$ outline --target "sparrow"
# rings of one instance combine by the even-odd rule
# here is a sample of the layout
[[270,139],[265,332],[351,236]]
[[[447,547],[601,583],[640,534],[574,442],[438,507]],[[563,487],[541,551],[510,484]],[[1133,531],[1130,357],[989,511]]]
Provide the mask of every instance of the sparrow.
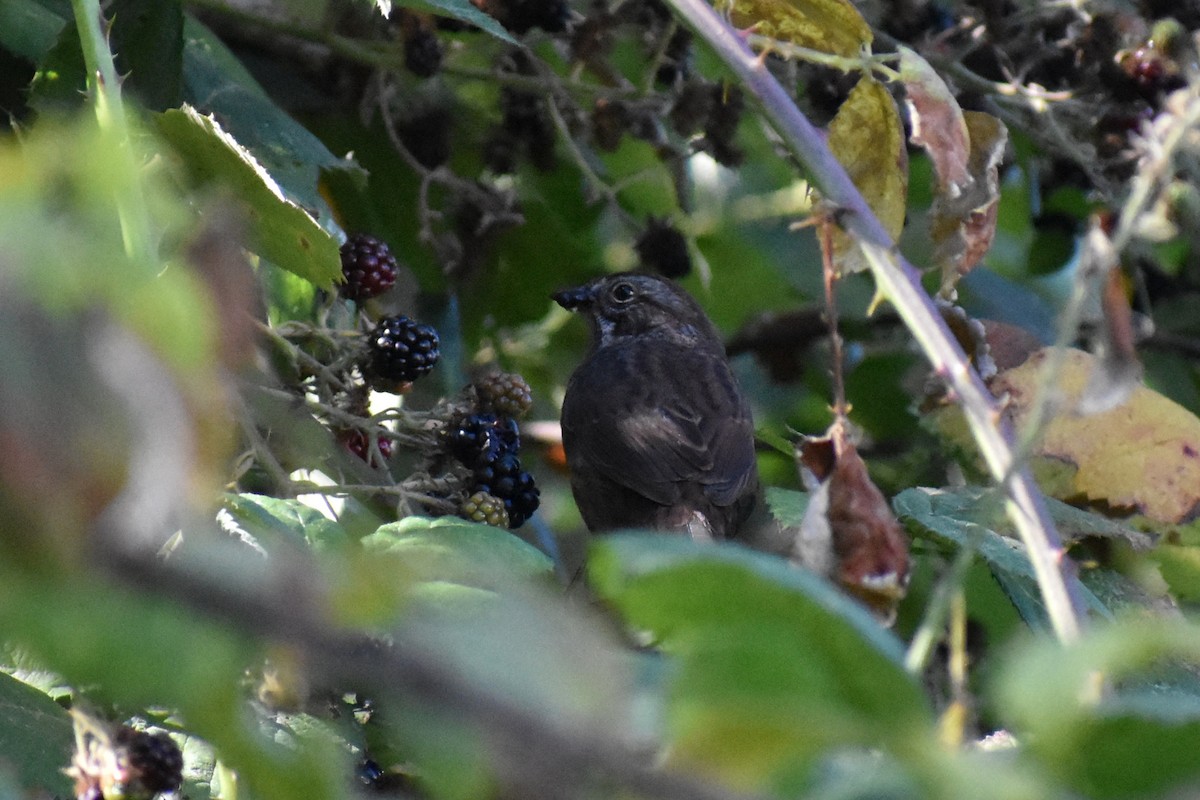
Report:
[[729,365],[720,334],[697,302],[675,283],[647,274],[626,273],[608,276],[552,295],[558,304],[585,317],[591,329],[591,348],[568,382],[561,416],[563,439],[573,494],[586,526],[594,532],[626,528],[645,528],[685,534],[699,540],[732,538],[754,508],[759,487],[750,407]]

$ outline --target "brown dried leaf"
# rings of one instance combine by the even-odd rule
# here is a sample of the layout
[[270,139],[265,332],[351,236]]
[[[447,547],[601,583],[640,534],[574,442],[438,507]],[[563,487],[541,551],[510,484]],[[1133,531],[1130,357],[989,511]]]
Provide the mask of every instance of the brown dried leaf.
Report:
[[962,110],[947,85],[928,62],[910,48],[900,46],[900,79],[904,83],[912,128],[911,138],[913,143],[925,149],[932,161],[939,181],[939,193],[954,198],[970,188],[974,181],[968,166],[970,150],[970,138]]
[[[844,167],[870,207],[894,240],[899,237],[905,220],[908,182],[908,162],[902,123],[896,103],[885,86],[868,75],[862,78],[839,109],[828,130],[828,142],[831,150]],[[860,272],[868,266],[851,238],[839,229],[834,234],[834,260],[841,273]]]
[[855,6],[847,0],[733,0],[728,3],[732,24],[742,28],[753,28],[756,32],[766,36],[824,52],[849,57],[857,56],[863,47],[869,47],[873,40],[872,31]]
[[934,199],[931,221],[931,236],[935,245],[935,261],[941,266],[943,274],[942,293],[948,293],[960,277],[977,265],[990,247],[994,236],[999,205],[999,185],[998,168],[1007,144],[1007,129],[999,119],[986,113],[969,111],[964,113],[970,144],[969,169],[973,182],[958,195],[938,194]]
[[797,555],[805,565],[834,579],[848,592],[862,601],[883,620],[890,622],[894,615],[895,607],[906,591],[909,572],[908,542],[887,500],[870,479],[865,465],[847,434],[845,419],[838,419],[824,438],[809,438],[800,445],[800,463],[819,484],[813,492],[796,545]]

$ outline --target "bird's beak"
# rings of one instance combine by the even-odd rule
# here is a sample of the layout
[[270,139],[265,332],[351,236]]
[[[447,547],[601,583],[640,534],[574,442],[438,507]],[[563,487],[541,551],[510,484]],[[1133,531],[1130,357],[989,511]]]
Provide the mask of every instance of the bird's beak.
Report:
[[589,307],[595,299],[594,289],[590,286],[582,286],[563,290],[555,293],[551,296],[554,301],[564,308],[570,311],[576,311]]

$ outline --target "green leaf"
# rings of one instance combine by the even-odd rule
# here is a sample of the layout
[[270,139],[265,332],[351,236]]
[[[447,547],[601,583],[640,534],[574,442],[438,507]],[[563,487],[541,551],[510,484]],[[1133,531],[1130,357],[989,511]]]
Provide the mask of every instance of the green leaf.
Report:
[[758,789],[781,786],[826,748],[838,745],[875,746],[919,734],[928,725],[929,713],[921,688],[904,670],[901,644],[861,607],[815,575],[779,559],[731,545],[700,545],[684,538],[621,533],[596,541],[589,562],[590,582],[597,594],[620,612],[632,628],[650,633],[663,652],[674,657],[671,706],[672,750],[686,768],[718,774],[740,786]]
[[149,110],[161,111],[179,104],[182,85],[183,10],[180,0],[114,0],[106,9],[106,17],[112,20],[111,46],[116,57],[118,69],[126,76],[121,89],[132,92]]
[[392,554],[399,557],[416,580],[447,582],[483,589],[498,590],[548,581],[553,577],[553,563],[544,554],[512,534],[490,526],[450,517],[435,518],[409,517],[385,526],[361,541],[369,552]]
[[212,116],[206,116],[186,104],[182,109],[166,111],[158,119],[159,129],[196,177],[206,182],[213,181],[230,190],[249,207],[255,249],[271,262],[300,276],[321,287],[330,287],[341,275],[338,242],[301,206],[286,195],[271,173]]
[[65,19],[49,10],[35,0],[6,0],[0,3],[0,45],[25,59],[38,64],[54,45],[66,23]]
[[213,115],[233,138],[253,155],[290,200],[305,210],[331,235],[338,237],[340,230],[328,205],[319,192],[318,186],[322,170],[360,171],[352,160],[338,158],[313,134],[278,107],[221,41],[194,19],[187,18],[184,25],[184,101],[205,113]]
[[[1166,660],[1182,659],[1194,665],[1200,662],[1200,631],[1181,620],[1154,619],[1141,614],[1092,630],[1083,640],[1068,648],[1046,640],[1028,642],[1001,666],[995,686],[999,708],[1016,728],[1015,733],[1040,758],[1042,765],[1087,797],[1105,798],[1159,796],[1173,788],[1200,781],[1200,764],[1194,756],[1200,746],[1200,695],[1193,665],[1191,685],[1185,688],[1147,679],[1152,668]],[[1105,683],[1119,688],[1105,692]]]
[[331,520],[319,511],[295,499],[282,499],[261,495],[244,493],[226,496],[225,506],[245,531],[268,547],[282,540],[294,543],[305,543],[317,550],[345,545],[350,541],[346,532],[338,523]]
[[7,674],[0,672],[0,762],[15,769],[15,776],[25,790],[37,789],[60,796],[69,796],[71,784],[61,770],[69,763],[74,743],[73,729],[69,714],[45,694]]
[[[932,489],[919,487],[903,491],[892,500],[898,518],[915,534],[950,549],[967,547],[977,551],[1027,624],[1039,630],[1049,630],[1048,620],[1034,571],[1022,543],[1016,539],[999,534],[988,525],[1004,530],[1008,525],[1001,499],[996,493],[975,486],[956,490]],[[1078,530],[1099,535],[1117,535],[1117,530],[1127,531],[1116,524],[1109,525],[1100,519],[1058,502],[1052,506],[1052,515],[1059,514]],[[1102,617],[1111,618],[1112,610],[1078,578],[1071,578],[1074,587],[1092,611]]]
[[799,528],[802,523],[808,507],[810,496],[807,492],[801,492],[774,487],[768,487],[765,491],[765,498],[772,515],[778,522],[785,526]]
[[492,17],[482,12],[467,0],[407,0],[401,4],[406,7],[456,19],[476,26],[485,32],[509,44],[517,45],[518,41]]

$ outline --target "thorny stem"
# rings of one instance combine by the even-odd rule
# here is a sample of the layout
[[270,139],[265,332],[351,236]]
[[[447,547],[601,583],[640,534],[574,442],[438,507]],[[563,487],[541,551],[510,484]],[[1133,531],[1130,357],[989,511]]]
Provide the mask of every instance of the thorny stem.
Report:
[[87,72],[87,82],[100,130],[109,139],[113,154],[122,161],[122,169],[112,172],[119,177],[113,187],[126,255],[148,265],[156,263],[149,215],[140,178],[141,174],[134,154],[130,126],[120,90],[120,80],[102,27],[106,24],[97,0],[71,0]]
[[1083,623],[1082,605],[1071,584],[1073,569],[1049,517],[1041,495],[1027,468],[1015,469],[1011,431],[992,398],[921,285],[918,272],[898,253],[894,242],[829,149],[823,136],[802,114],[785,91],[735,31],[701,0],[668,0],[672,6],[716,52],[754,98],[787,147],[803,163],[826,198],[845,211],[839,216],[844,228],[858,241],[875,277],[878,290],[891,301],[938,374],[948,383],[961,406],[991,474],[1005,487],[1008,497],[1007,509],[1028,552],[1051,623],[1060,641],[1071,642],[1079,638]]

